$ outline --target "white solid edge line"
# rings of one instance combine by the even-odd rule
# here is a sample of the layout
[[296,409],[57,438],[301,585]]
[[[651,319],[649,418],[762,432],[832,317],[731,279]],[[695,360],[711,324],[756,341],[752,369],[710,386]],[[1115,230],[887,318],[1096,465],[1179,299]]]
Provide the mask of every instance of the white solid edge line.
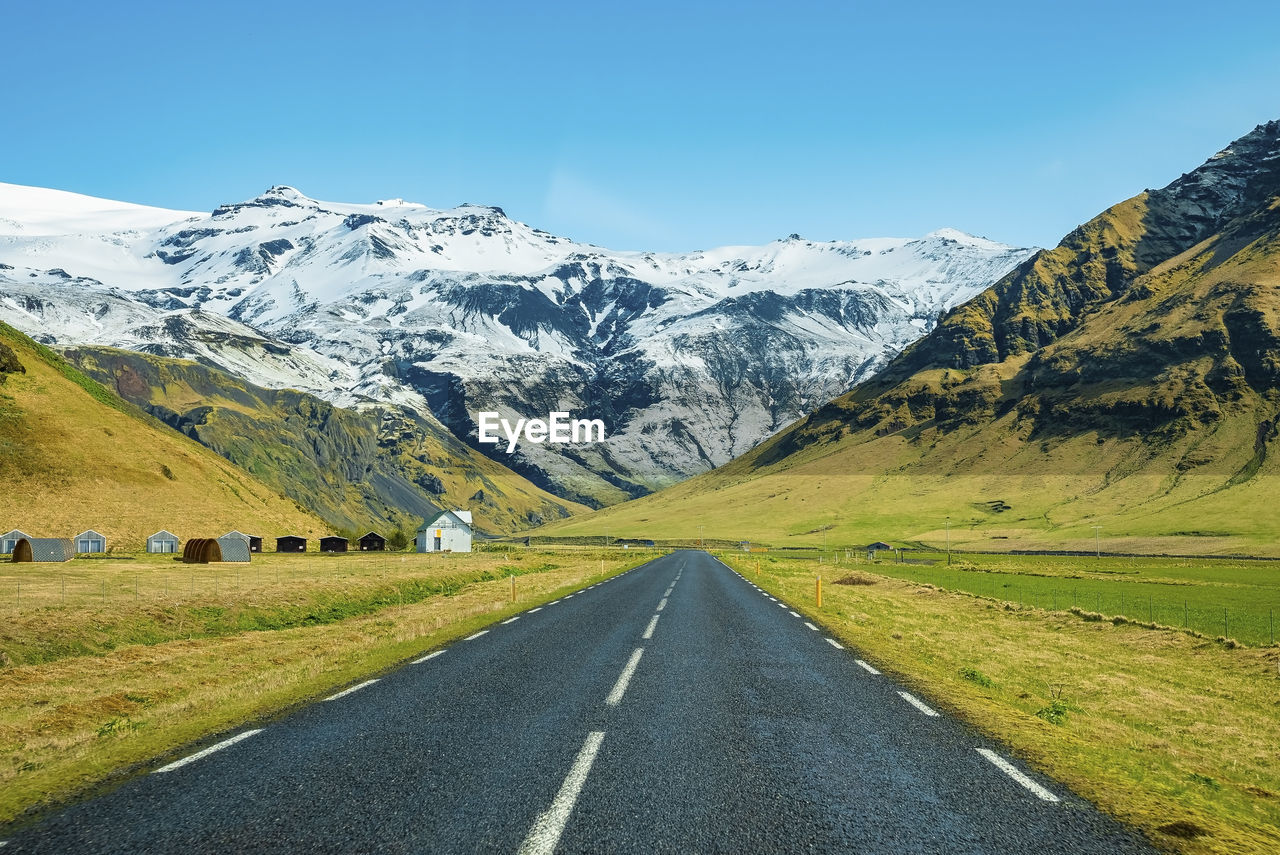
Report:
[[978,748],[979,753],[1004,773],[1043,801],[1056,803],[1060,802],[1060,798],[1042,787],[1003,758],[993,751],[986,749]]
[[664,597],[658,605],[656,611],[662,611],[667,603],[667,598]]
[[512,623],[520,619],[518,615],[502,622],[502,625],[507,625]]
[[866,662],[860,659],[856,659],[854,662],[870,674],[877,675],[881,673],[875,668]]
[[566,596],[562,599],[564,599],[566,600],[571,598],[575,595],[571,594]]
[[262,729],[254,729],[239,734],[202,750],[185,758],[156,769],[153,773],[162,773],[172,771],[203,758],[215,752],[228,747],[262,732]]
[[560,600],[556,600],[551,602],[547,604],[548,607],[556,604],[561,601]]
[[898,693],[902,698],[915,707],[921,712],[927,716],[938,718],[939,714],[908,692],[900,691]]
[[637,667],[644,650],[643,648],[636,648],[623,670],[606,700],[607,705],[616,706],[621,702],[622,698]]
[[482,636],[488,632],[488,630],[481,630],[465,638],[464,641],[468,641],[476,639]]
[[784,603],[778,602],[777,605],[782,608],[786,609],[787,605]]
[[410,664],[421,664],[442,654],[445,650],[439,650],[426,655],[415,660]]
[[543,607],[538,607],[531,609],[528,613],[530,614],[535,613],[541,610],[542,610]]
[[789,614],[794,617],[799,618],[800,616],[799,614],[792,610],[788,612],[790,613]]
[[605,734],[601,731],[593,731],[588,736],[573,765],[551,805],[547,810],[538,816],[519,850],[520,855],[550,855],[554,852],[592,766]]
[[656,628],[660,615],[655,614],[644,633],[642,637],[645,639],[651,639]]
[[326,702],[339,699],[362,689],[377,682],[379,678],[374,678],[343,690],[324,699]]
[[811,623],[806,621],[805,624],[809,629],[814,631],[818,631],[818,627]]
[[844,649],[843,645],[831,638],[824,639],[830,644],[838,649]]

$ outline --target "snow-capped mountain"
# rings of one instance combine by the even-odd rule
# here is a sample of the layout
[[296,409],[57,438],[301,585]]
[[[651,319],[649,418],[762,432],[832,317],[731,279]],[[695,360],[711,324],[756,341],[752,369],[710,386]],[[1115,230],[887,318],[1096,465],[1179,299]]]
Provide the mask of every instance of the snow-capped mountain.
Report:
[[300,388],[345,406],[385,400],[431,412],[459,436],[475,443],[475,413],[493,409],[509,417],[543,417],[553,409],[605,420],[610,438],[597,446],[522,445],[513,458],[489,445],[481,449],[562,495],[601,503],[635,495],[725,462],[865,377],[932,327],[940,313],[978,293],[1033,253],[946,229],[919,238],[813,242],[795,235],[767,244],[685,253],[620,252],[577,243],[512,220],[499,208],[468,205],[442,211],[396,199],[369,205],[320,202],[285,186],[205,215],[153,209],[0,183],[0,318],[48,343],[108,345],[196,359],[237,373],[262,386]]

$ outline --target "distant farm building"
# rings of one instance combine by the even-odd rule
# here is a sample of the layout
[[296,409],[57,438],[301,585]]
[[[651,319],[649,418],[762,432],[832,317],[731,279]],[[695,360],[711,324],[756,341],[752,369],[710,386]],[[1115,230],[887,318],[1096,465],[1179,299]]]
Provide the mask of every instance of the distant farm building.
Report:
[[221,562],[247,563],[251,560],[250,541],[249,536],[237,531],[233,531],[216,539],[221,553]]
[[263,537],[245,534],[236,530],[234,530],[222,536],[224,538],[232,536],[237,536],[247,539],[249,551],[259,553],[262,551]]
[[75,548],[77,553],[104,553],[106,550],[106,540],[105,536],[98,532],[92,530],[88,530],[77,535],[74,539]]
[[211,538],[191,538],[184,544],[182,563],[217,563],[223,560],[219,540]]
[[472,512],[463,510],[443,511],[433,520],[425,524],[417,530],[415,541],[416,551],[420,553],[435,552],[472,552]]
[[177,553],[179,542],[178,536],[166,530],[163,530],[148,537],[146,543],[146,551],[149,553],[162,553],[166,554]]
[[884,551],[892,551],[893,547],[889,544],[884,542],[876,542],[868,545],[865,549],[869,552]]
[[307,542],[306,538],[295,536],[285,536],[277,538],[277,553],[290,553],[305,552]]
[[384,551],[386,548],[386,539],[379,534],[374,532],[370,532],[359,538],[360,551]]
[[331,553],[344,553],[348,551],[349,542],[347,538],[339,536],[329,536],[320,538],[320,551]]
[[16,563],[25,563],[29,562],[42,563],[60,563],[72,560],[76,554],[75,545],[72,540],[64,538],[48,539],[23,537],[17,540],[12,553],[12,561]]
[[17,543],[21,539],[28,538],[27,534],[15,529],[3,535],[0,535],[0,554],[8,555],[12,554]]

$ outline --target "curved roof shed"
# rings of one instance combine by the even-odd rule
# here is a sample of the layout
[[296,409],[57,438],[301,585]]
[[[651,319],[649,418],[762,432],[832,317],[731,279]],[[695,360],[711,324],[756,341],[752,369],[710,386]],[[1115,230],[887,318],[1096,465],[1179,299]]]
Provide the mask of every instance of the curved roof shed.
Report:
[[24,538],[18,540],[14,548],[12,561],[16,563],[60,563],[72,560],[76,554],[75,545],[69,538]]

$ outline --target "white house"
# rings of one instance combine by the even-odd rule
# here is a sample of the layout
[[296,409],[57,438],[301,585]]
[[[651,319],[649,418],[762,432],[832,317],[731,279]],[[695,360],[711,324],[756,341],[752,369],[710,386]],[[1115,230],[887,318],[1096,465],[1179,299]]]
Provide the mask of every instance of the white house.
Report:
[[0,554],[8,555],[12,554],[18,541],[30,537],[26,534],[16,529],[0,536]]
[[470,552],[472,548],[472,512],[463,510],[443,511],[434,520],[427,522],[417,530],[415,541],[418,553],[450,551],[455,552]]
[[106,550],[106,537],[100,533],[93,530],[89,530],[76,535],[74,540],[76,553],[104,553]]
[[146,543],[146,551],[149,553],[177,553],[179,541],[176,535],[166,530],[162,530],[148,537]]

